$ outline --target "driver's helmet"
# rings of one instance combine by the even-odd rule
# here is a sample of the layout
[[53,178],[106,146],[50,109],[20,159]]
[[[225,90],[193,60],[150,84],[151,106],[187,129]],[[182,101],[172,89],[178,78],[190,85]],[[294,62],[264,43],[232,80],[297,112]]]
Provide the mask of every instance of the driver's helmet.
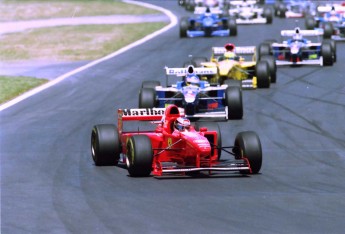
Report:
[[211,11],[209,7],[207,7],[205,12],[204,15],[205,17],[209,17],[213,15],[212,14]]
[[190,120],[184,117],[179,117],[175,120],[174,124],[174,128],[179,131],[184,131],[184,130],[189,128],[190,126]]
[[234,52],[228,51],[224,53],[224,59],[227,60],[234,60],[236,56],[236,54]]
[[192,85],[199,86],[200,80],[200,79],[197,75],[193,74],[188,74],[185,79],[186,86],[187,85]]

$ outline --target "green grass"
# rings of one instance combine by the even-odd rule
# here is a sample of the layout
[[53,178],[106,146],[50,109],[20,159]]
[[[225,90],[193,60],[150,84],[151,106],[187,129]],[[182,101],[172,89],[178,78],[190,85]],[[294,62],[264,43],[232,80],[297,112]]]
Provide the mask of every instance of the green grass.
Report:
[[[28,61],[42,60],[53,62],[67,61],[94,60],[103,57],[147,35],[164,27],[168,23],[162,22],[160,23],[126,24],[122,25],[95,25],[69,26],[29,30],[19,33],[1,35],[0,40],[0,60],[5,63],[10,62],[18,63]],[[134,5],[112,0],[0,0],[0,22],[51,18],[70,17],[105,15],[124,15],[161,14],[161,12]],[[0,103],[6,102],[27,91],[48,81],[44,79],[38,79],[31,77],[13,77],[0,75]]]
[[4,76],[0,76],[0,103],[3,103],[10,100],[19,95],[22,94],[27,91],[34,88],[47,82],[48,80],[44,79],[40,79],[29,77],[21,77],[23,76],[16,77]]
[[64,0],[60,1],[52,0],[38,1],[20,0],[8,0],[6,1],[2,1],[0,5],[0,22],[24,20],[43,19],[53,18],[70,17],[105,15],[112,15],[116,14],[125,15],[156,14],[161,12],[154,10],[131,4],[126,4],[120,1],[104,0],[91,0],[87,1],[79,0]]
[[87,25],[70,27],[66,26],[50,28],[38,29],[21,33],[9,34],[3,35],[0,39],[0,61],[38,60],[59,61],[69,61],[94,60],[109,54],[165,26],[167,23],[161,22],[156,23],[131,24],[117,25]]

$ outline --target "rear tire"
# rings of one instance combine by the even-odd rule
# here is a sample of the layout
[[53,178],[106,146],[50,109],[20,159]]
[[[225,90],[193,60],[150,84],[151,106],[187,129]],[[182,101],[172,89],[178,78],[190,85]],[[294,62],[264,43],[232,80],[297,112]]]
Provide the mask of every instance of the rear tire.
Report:
[[268,63],[265,61],[260,61],[256,64],[256,68],[257,86],[259,88],[269,88],[270,86],[270,73]]
[[271,55],[271,48],[270,44],[266,43],[261,43],[258,47],[257,54],[258,60],[260,60],[262,56],[269,55]]
[[262,164],[262,149],[260,140],[256,133],[251,131],[245,131],[247,132],[242,132],[238,133],[235,139],[233,152],[235,153],[235,158],[237,159],[241,159],[246,158],[249,162],[252,172],[252,174],[256,174],[260,171]]
[[276,63],[275,60],[273,56],[265,55],[266,56],[261,56],[260,62],[261,61],[266,61],[268,64],[269,69],[270,73],[270,79],[271,83],[276,83],[277,71]]
[[93,160],[96,166],[113,166],[118,164],[119,159],[121,151],[121,145],[117,127],[111,124],[103,124],[99,125],[95,125],[92,130],[91,139],[91,151]]
[[323,43],[321,46],[321,54],[323,58],[323,65],[326,66],[332,66],[333,64],[333,57],[332,48],[330,43]]
[[237,27],[236,20],[232,19],[229,19],[228,23],[229,29],[229,36],[237,36]]
[[311,16],[310,16],[306,18],[305,21],[305,26],[307,30],[312,30],[316,27],[316,23],[315,19]]
[[242,93],[241,89],[237,87],[229,86],[231,87],[227,87],[225,91],[225,106],[229,107],[228,108],[228,116],[227,116],[229,120],[242,119],[243,117],[243,110]]
[[129,138],[126,146],[127,148],[127,155],[126,159],[127,169],[131,177],[145,177],[149,176],[152,170],[153,154],[151,141],[149,137],[145,135],[134,135]]
[[323,38],[326,39],[330,39],[333,34],[333,30],[334,30],[333,26],[331,22],[325,22],[324,25],[324,31]]
[[187,32],[189,25],[189,23],[188,18],[184,17],[182,19],[181,17],[180,24],[180,38],[184,38],[187,37]]
[[273,14],[271,9],[269,8],[265,8],[263,13],[265,18],[266,18],[266,24],[272,24],[273,18]]
[[142,88],[139,93],[139,108],[151,108],[155,107],[156,101],[156,92],[154,89],[150,88]]

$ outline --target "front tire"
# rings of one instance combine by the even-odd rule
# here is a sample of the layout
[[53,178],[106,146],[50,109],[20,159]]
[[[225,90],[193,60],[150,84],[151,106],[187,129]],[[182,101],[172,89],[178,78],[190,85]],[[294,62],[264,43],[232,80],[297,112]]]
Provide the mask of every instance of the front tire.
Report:
[[323,58],[323,65],[326,66],[332,66],[333,64],[333,55],[332,48],[330,43],[323,43],[321,46],[321,54]]
[[93,160],[96,166],[113,166],[118,164],[119,156],[120,158],[121,149],[120,136],[119,138],[118,130],[116,126],[111,124],[103,124],[101,125],[95,125],[92,130],[91,139],[91,151]]
[[256,133],[251,131],[245,131],[247,132],[242,132],[238,133],[235,139],[234,145],[235,147],[233,150],[235,154],[235,158],[237,159],[241,159],[246,158],[248,161],[250,165],[252,172],[252,174],[256,174],[260,171],[262,164],[262,149],[260,140]]
[[126,159],[127,169],[131,177],[145,177],[149,176],[152,170],[153,154],[151,141],[149,137],[145,135],[134,135],[128,139],[127,146],[127,155]]

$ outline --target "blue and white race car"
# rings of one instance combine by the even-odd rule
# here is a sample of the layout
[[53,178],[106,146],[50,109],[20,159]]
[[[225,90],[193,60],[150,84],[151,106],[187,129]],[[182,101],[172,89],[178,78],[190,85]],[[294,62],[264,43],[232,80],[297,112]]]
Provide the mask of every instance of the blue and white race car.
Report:
[[208,8],[198,8],[196,12],[195,11],[196,17],[185,17],[181,18],[180,23],[180,38],[189,37],[202,37],[223,36],[237,36],[237,25],[235,20],[224,17],[220,17],[220,12],[213,12]]
[[309,65],[332,66],[335,61],[336,63],[336,49],[335,44],[330,41],[325,41],[313,42],[310,40],[306,39],[306,37],[316,37],[318,38],[323,35],[323,30],[302,30],[296,26],[295,30],[282,30],[281,33],[283,40],[281,43],[273,42],[272,44],[268,43],[263,43],[259,45],[258,50],[258,56],[269,55],[273,55],[276,60],[276,66],[287,65]]
[[[242,90],[238,87],[225,85],[212,86],[206,81],[201,79],[200,77],[210,75],[215,75],[217,72],[216,68],[195,68],[191,65],[183,68],[165,68],[166,71],[167,83],[166,87],[161,86],[159,81],[143,81],[139,96],[139,108],[151,108],[155,107],[164,108],[169,105],[173,104],[184,109],[186,117],[191,118],[214,118],[226,120],[229,119],[243,119]],[[172,76],[179,81],[170,85],[169,84],[169,77]]]
[[324,38],[330,38],[336,40],[345,41],[345,4],[343,5],[337,4],[339,5],[332,5],[318,6],[317,9],[318,15],[314,17],[310,17],[306,18],[305,25],[307,29],[311,29],[318,28],[324,30]]

